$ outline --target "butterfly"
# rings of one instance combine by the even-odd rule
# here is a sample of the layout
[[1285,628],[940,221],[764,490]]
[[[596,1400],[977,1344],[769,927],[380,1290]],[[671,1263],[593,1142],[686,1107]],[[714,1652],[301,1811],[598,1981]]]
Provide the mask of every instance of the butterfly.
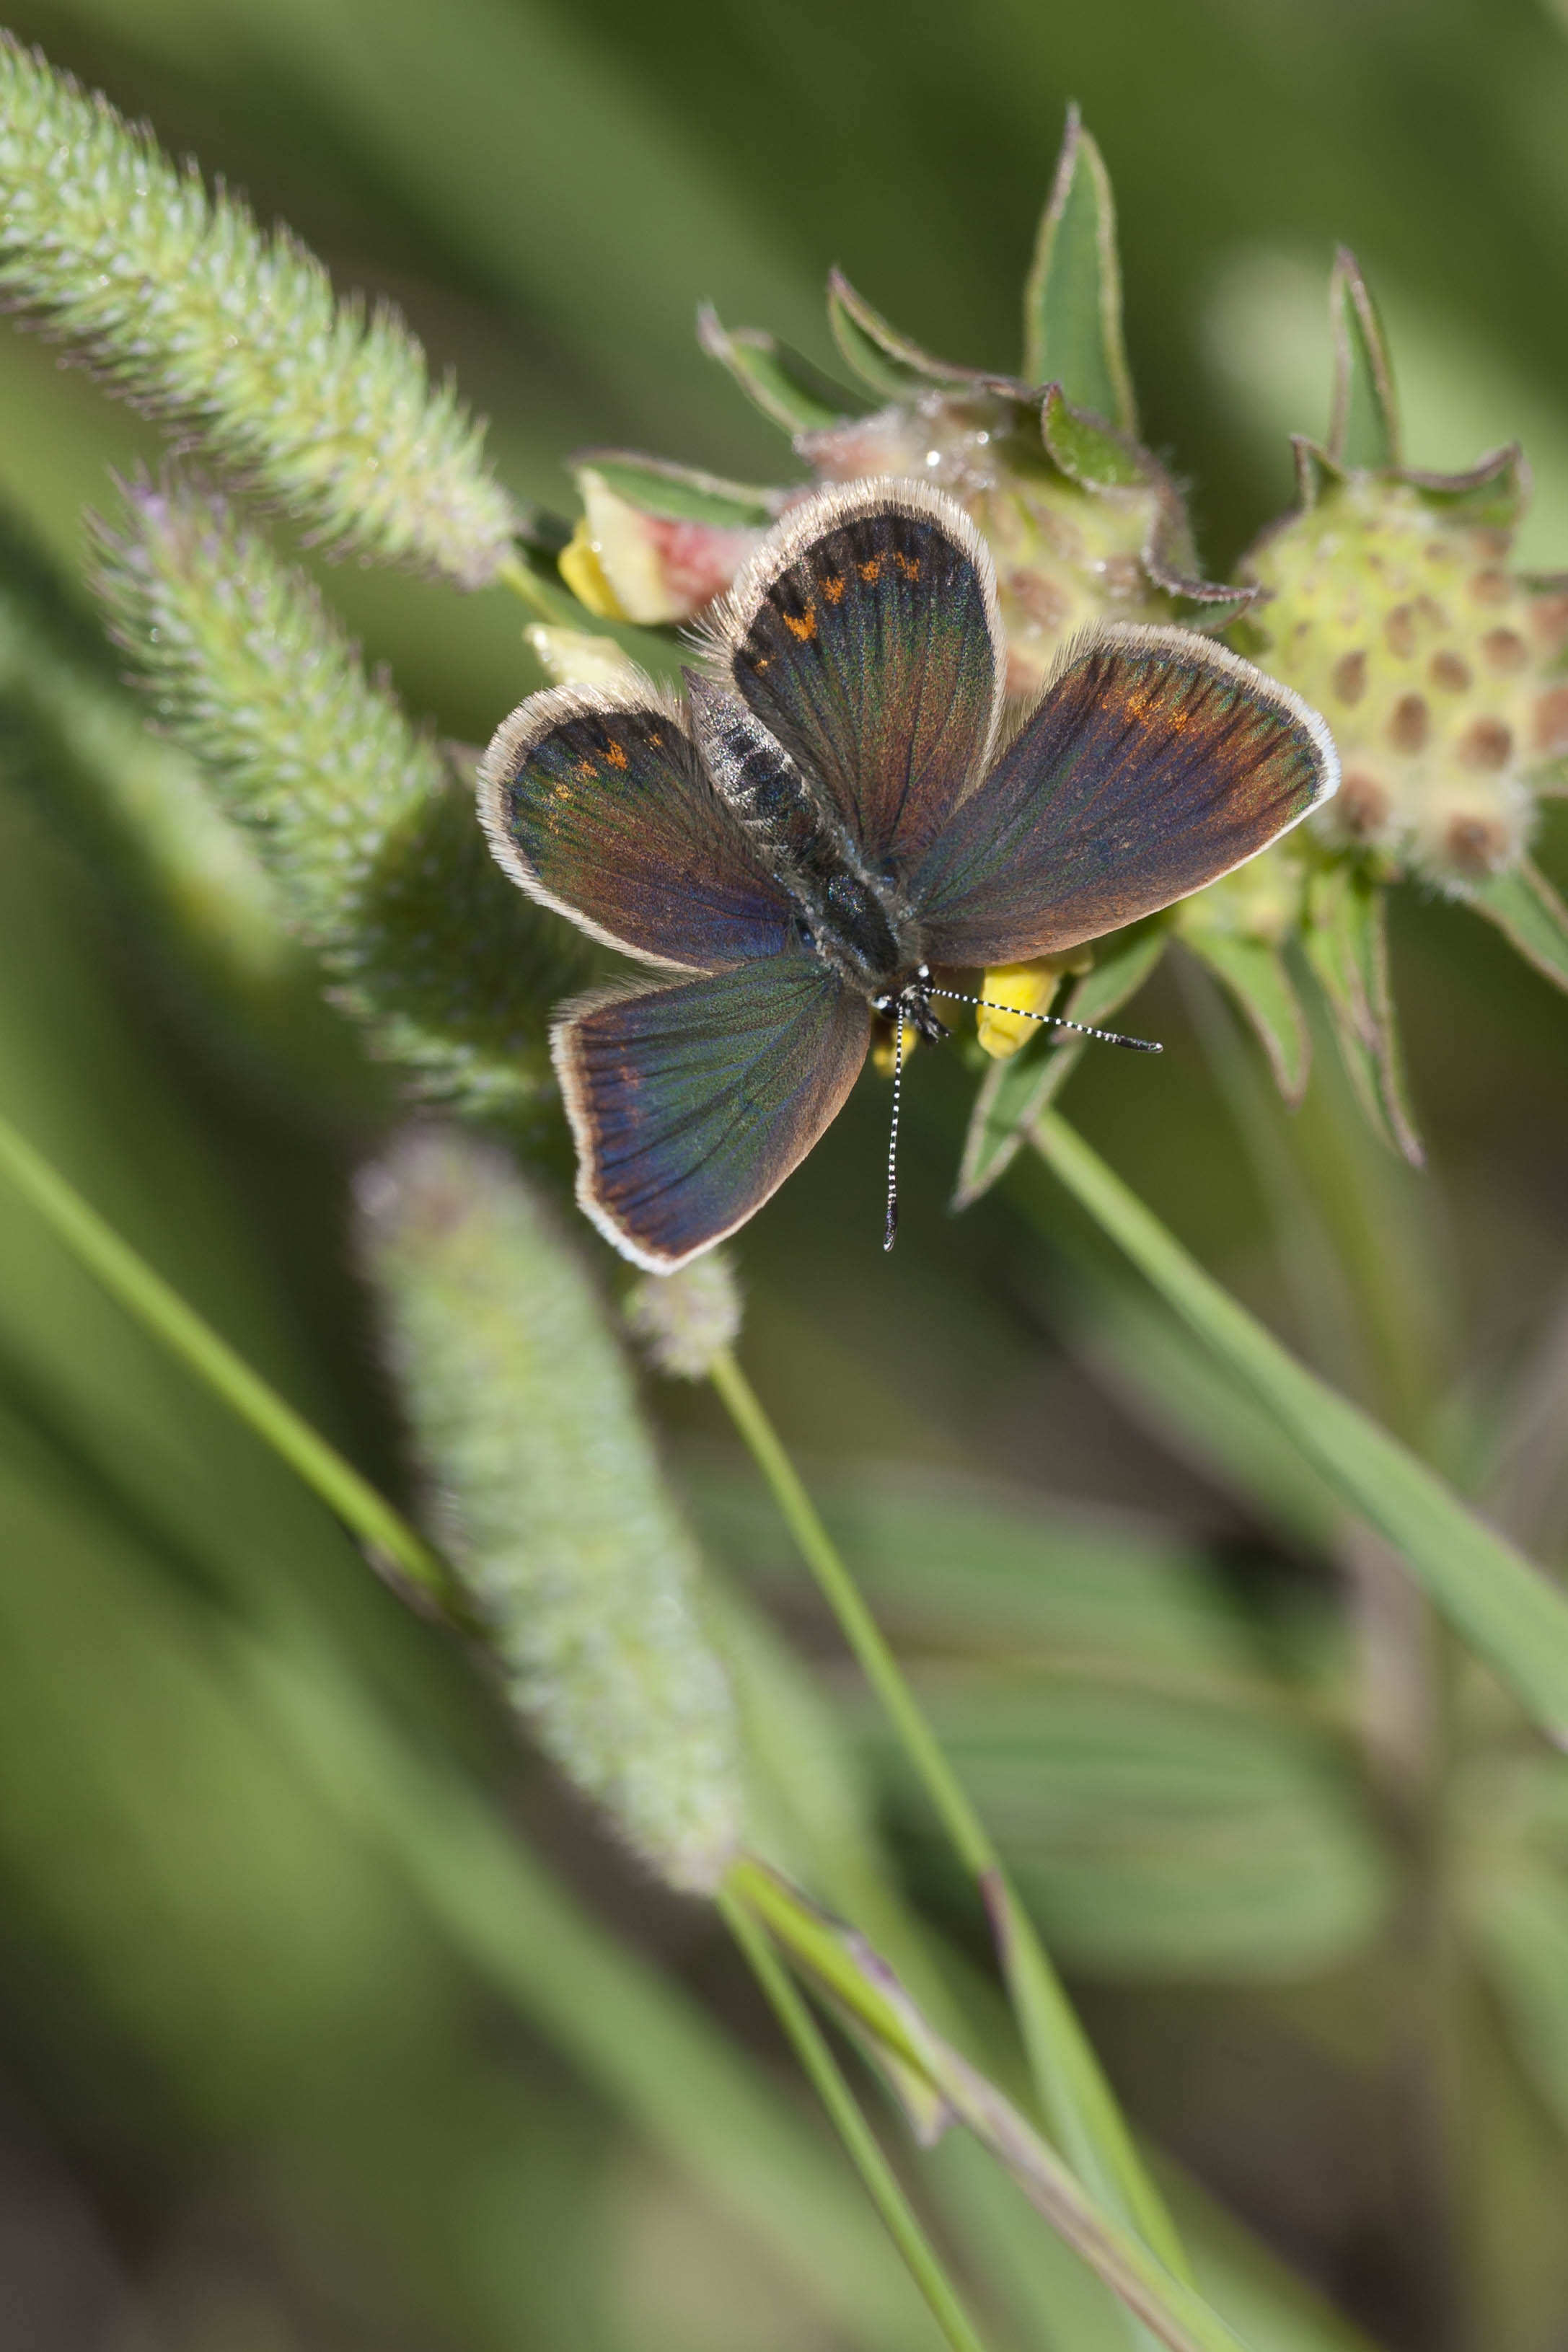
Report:
[[880,1021],[940,1038],[935,974],[1016,963],[1078,946],[1182,898],[1254,856],[1336,790],[1339,765],[1326,724],[1298,697],[1217,644],[1175,626],[1110,625],[1075,641],[1025,721],[1004,738],[1005,644],[989,550],[955,499],[914,482],[873,479],[813,495],[786,514],[716,605],[680,697],[640,680],[603,691],[554,687],[529,697],[499,728],[479,768],[479,814],[500,866],[533,898],[660,975],[612,984],[563,1006],[552,1032],[554,1064],[578,1151],[578,1202],[619,1252],[650,1272],[669,1273],[734,1233],[796,1168],[846,1101]]

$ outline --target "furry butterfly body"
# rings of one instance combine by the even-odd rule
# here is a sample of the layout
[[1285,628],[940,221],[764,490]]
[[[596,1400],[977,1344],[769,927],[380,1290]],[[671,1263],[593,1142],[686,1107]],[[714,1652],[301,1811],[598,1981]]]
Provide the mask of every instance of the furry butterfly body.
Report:
[[499,863],[531,895],[665,976],[608,988],[564,1008],[554,1030],[554,1058],[579,1153],[579,1202],[620,1251],[651,1271],[670,1272],[752,1215],[816,1140],[858,1076],[879,1016],[942,1036],[930,1003],[932,971],[1012,963],[1080,944],[1187,895],[1254,855],[1335,789],[1338,769],[1326,727],[1304,703],[1225,649],[1179,628],[1110,628],[1071,648],[1038,704],[1000,749],[1005,650],[989,554],[961,509],[942,493],[903,482],[872,482],[811,498],[770,536],[715,611],[683,698],[637,683],[612,693],[552,689],[530,698],[499,730],[480,768],[480,814]]

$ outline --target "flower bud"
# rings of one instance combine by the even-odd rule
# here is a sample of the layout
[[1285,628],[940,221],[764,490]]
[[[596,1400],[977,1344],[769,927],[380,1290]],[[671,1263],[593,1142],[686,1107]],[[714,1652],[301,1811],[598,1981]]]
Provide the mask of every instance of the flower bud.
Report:
[[712,1251],[668,1276],[645,1276],[634,1286],[626,1301],[626,1321],[656,1369],[669,1376],[693,1381],[707,1378],[719,1356],[733,1345],[742,1326],[742,1307],[731,1261],[723,1251]]

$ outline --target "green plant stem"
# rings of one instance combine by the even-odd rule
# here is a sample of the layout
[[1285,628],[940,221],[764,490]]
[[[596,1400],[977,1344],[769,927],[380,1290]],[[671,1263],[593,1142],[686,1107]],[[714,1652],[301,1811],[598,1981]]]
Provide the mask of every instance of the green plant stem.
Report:
[[742,1899],[723,1888],[716,1900],[721,1911],[828,2114],[876,2209],[953,2352],[982,2352],[981,2341],[808,2008]]
[[1297,1361],[1275,1338],[1215,1281],[1059,1115],[1048,1111],[1032,1127],[1031,1140],[1048,1168],[1142,1273],[1215,1357],[1268,1413],[1289,1441],[1392,1546],[1468,1642],[1489,1662],[1552,1738],[1568,1738],[1568,1602],[1509,1542],[1473,1517],[1434,1473],[1365,1413]]
[[884,1708],[960,1859],[978,1884],[989,1912],[1045,2121],[1081,2179],[1107,2203],[1134,2223],[1169,2268],[1186,2276],[1185,2256],[1163,2200],[1148,2177],[1096,2057],[1004,1868],[999,1853],[947,1759],[902,1672],[752,1387],[729,1349],[715,1359],[710,1376],[863,1671]]
[[71,1254],[142,1327],[226,1400],[233,1411],[280,1455],[363,1543],[376,1563],[459,1618],[467,1615],[463,1601],[446,1566],[402,1517],[192,1309],[8,1122],[0,1118],[0,1168]]
[[[515,556],[508,556],[497,566],[496,580],[508,586],[543,620],[558,624],[562,617],[557,600],[546,584]],[[579,626],[592,627],[592,617],[584,610]]]

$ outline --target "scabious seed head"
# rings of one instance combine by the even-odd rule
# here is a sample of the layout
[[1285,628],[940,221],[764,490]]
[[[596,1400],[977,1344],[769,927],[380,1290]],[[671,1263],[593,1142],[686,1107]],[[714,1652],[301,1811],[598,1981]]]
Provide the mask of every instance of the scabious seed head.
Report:
[[[768,338],[729,334],[709,315],[701,324],[702,340],[773,422],[791,425],[794,450],[818,486],[883,477],[914,478],[945,488],[965,508],[993,551],[1008,645],[1007,692],[1024,699],[1038,692],[1063,646],[1099,621],[1168,621],[1196,608],[1221,616],[1247,603],[1247,590],[1218,588],[1197,579],[1180,495],[1155,458],[1121,427],[1072,407],[1058,385],[1035,386],[934,361],[886,325],[836,274],[829,287],[829,311],[851,364],[885,399],[872,414],[837,415],[818,398],[795,401],[773,370],[759,379],[756,362]],[[578,467],[584,515],[559,565],[568,585],[597,616],[663,623],[692,618],[730,583],[771,522],[806,489],[752,490],[661,461],[608,453],[611,462]]]
[[1169,621],[1174,609],[1172,594],[1150,571],[1147,556],[1165,514],[1169,485],[1151,479],[1085,486],[1047,464],[1039,444],[1038,425],[1022,434],[1000,400],[933,394],[797,438],[796,446],[819,482],[828,484],[881,476],[913,477],[946,489],[963,506],[990,547],[996,567],[999,606],[1007,637],[1007,693],[1023,698],[1039,690],[1064,645],[1097,621]]
[[665,1492],[624,1361],[576,1249],[501,1152],[453,1131],[408,1131],[359,1183],[359,1244],[428,1493],[432,1528],[489,1628],[512,1703],[556,1766],[598,1807],[648,1868],[683,1890],[711,1892],[739,1844],[742,1778],[730,1685],[701,1622],[696,1553]]
[[1323,711],[1342,753],[1342,784],[1314,822],[1325,839],[1384,848],[1457,895],[1518,862],[1527,845],[1533,816],[1531,773],[1568,748],[1568,698],[1552,676],[1568,634],[1568,598],[1538,593],[1509,569],[1510,529],[1447,513],[1426,487],[1394,474],[1362,472],[1327,479],[1306,508],[1264,538],[1245,568],[1270,596],[1250,617],[1258,636],[1255,658]]
[[458,784],[433,740],[413,727],[384,680],[373,679],[310,585],[216,493],[177,478],[129,486],[120,530],[97,526],[99,593],[160,721],[201,763],[223,807],[248,834],[279,887],[294,928],[322,958],[345,1009],[367,1025],[376,1051],[415,1071],[425,1091],[492,1116],[526,1104],[547,1080],[547,1013],[563,986],[584,976],[587,958],[575,932],[510,890],[495,868],[474,815],[471,788]]
[[494,579],[520,518],[482,459],[482,435],[447,386],[431,386],[421,348],[392,310],[335,299],[323,266],[284,231],[264,237],[247,211],[224,192],[210,197],[194,170],[175,168],[146,134],[5,34],[0,35],[0,289],[132,401],[199,436],[207,456],[334,550],[436,571],[469,588]]

